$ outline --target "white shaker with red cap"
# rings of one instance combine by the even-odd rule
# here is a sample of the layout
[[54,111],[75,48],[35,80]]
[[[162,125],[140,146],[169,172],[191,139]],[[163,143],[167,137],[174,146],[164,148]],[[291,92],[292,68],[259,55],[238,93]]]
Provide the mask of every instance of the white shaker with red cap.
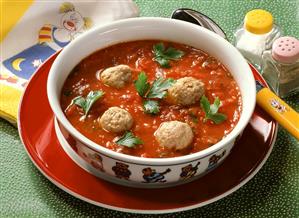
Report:
[[281,37],[275,40],[273,44],[272,49],[264,51],[262,57],[263,61],[262,66],[262,74],[272,89],[281,97],[285,97],[292,93],[299,91],[299,40],[293,37],[285,36],[286,37]]

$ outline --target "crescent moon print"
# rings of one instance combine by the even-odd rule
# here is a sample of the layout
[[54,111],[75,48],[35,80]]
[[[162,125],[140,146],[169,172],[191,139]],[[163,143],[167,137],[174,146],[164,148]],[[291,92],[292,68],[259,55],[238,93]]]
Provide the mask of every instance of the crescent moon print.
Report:
[[20,71],[21,71],[21,67],[20,66],[23,61],[25,61],[25,58],[18,58],[13,61],[12,62],[12,66],[15,70]]

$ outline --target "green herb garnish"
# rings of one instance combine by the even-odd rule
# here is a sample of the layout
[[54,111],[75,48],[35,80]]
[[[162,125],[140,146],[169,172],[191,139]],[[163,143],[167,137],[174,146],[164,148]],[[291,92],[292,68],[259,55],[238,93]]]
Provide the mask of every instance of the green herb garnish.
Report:
[[161,99],[165,97],[167,92],[166,91],[168,88],[172,86],[175,81],[171,78],[169,78],[165,79],[161,77],[156,79],[153,83],[154,84],[150,85],[147,79],[147,74],[146,76],[145,72],[140,72],[137,79],[134,83],[136,89],[138,93],[141,97],[148,98],[157,98]]
[[165,97],[167,93],[167,89],[171,87],[175,82],[175,80],[171,78],[169,78],[165,79],[160,77],[161,78],[157,78],[153,83],[147,95],[145,96],[148,98],[157,98],[161,99]]
[[144,97],[149,89],[150,87],[150,85],[147,80],[147,75],[143,71],[139,73],[138,78],[134,83],[136,89],[138,93],[141,97]]
[[198,123],[198,117],[192,112],[190,112],[189,115],[193,123]]
[[70,106],[74,104],[82,108],[84,112],[83,120],[88,115],[89,111],[94,103],[99,99],[105,94],[103,91],[99,90],[97,91],[90,91],[86,97],[87,98],[81,97],[83,96],[78,96],[73,99],[70,105]]
[[161,66],[165,68],[169,68],[170,66],[169,62],[171,61],[169,60],[177,60],[181,58],[184,54],[184,52],[176,49],[172,47],[169,47],[165,50],[164,44],[162,43],[158,43],[153,46],[153,51],[155,56],[154,60],[158,62],[160,65]]
[[[148,79],[144,71],[140,72],[137,79],[134,83],[136,89],[138,93],[142,98],[147,99],[156,98],[161,99],[165,97],[167,93],[167,89],[172,86],[175,81],[176,80],[174,80],[170,78],[165,79],[160,77],[155,80],[150,86],[150,84],[147,79]],[[155,100],[145,100],[143,103],[144,112],[149,114],[153,114],[155,115],[159,113],[159,102]]]
[[201,101],[200,99],[200,104],[205,113],[205,115],[204,122],[205,122],[209,119],[213,121],[214,123],[219,124],[226,120],[227,118],[227,116],[225,114],[219,113],[218,112],[219,107],[220,109],[221,103],[221,102],[218,97],[216,97],[213,104],[211,105],[209,101],[206,96],[202,96]]
[[146,113],[155,115],[158,114],[160,111],[159,103],[158,101],[150,100],[145,100],[143,104],[145,114]]
[[135,145],[143,144],[143,141],[139,138],[133,135],[133,133],[129,131],[128,131],[116,141],[116,144],[128,147],[130,148],[135,147]]

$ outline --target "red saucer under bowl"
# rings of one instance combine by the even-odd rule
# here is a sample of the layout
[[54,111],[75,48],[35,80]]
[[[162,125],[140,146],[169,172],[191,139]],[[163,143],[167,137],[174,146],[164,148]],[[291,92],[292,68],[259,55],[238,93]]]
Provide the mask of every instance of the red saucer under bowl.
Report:
[[[78,198],[93,204],[103,207],[120,211],[142,213],[166,213],[187,210],[206,205],[222,198],[232,193],[249,181],[260,169],[263,165],[271,152],[276,137],[277,129],[277,123],[272,120],[270,116],[257,106],[251,119],[242,136],[234,147],[231,153],[219,167],[206,175],[190,183],[170,188],[156,189],[136,189],[113,184],[102,180],[86,172],[72,161],[63,150],[57,139],[54,128],[54,116],[51,110],[47,99],[46,86],[47,79],[50,68],[57,55],[56,54],[43,64],[34,75],[27,86],[22,99],[19,110],[19,133],[21,138],[30,158],[37,168],[52,182],[61,189]],[[251,68],[255,78],[265,85],[266,84],[256,70]]]

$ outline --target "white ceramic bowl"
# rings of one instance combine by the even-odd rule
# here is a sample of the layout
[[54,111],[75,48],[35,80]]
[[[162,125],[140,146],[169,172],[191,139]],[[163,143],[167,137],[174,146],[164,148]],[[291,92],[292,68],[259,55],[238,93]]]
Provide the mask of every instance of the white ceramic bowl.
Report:
[[[68,45],[58,56],[53,64],[48,78],[47,91],[50,104],[57,120],[56,131],[61,144],[70,157],[86,170],[95,175],[102,178],[118,184],[136,187],[163,187],[175,185],[188,182],[203,175],[215,167],[224,160],[232,148],[236,139],[242,132],[246,126],[254,110],[256,93],[255,82],[251,71],[246,61],[238,51],[228,42],[214,33],[199,26],[182,21],[163,18],[132,18],[115,22],[96,28],[79,37]],[[240,88],[243,106],[241,115],[239,121],[233,130],[224,138],[216,144],[202,151],[192,154],[180,157],[170,158],[144,158],[132,156],[112,151],[93,142],[76,130],[66,118],[60,106],[60,98],[61,90],[66,79],[71,71],[81,60],[97,50],[122,42],[138,40],[144,39],[154,39],[171,41],[189,45],[200,49],[217,58],[230,71]],[[143,176],[143,169],[151,170],[155,170],[161,180],[157,181],[146,182]],[[187,175],[182,172],[188,169],[190,171]]]

